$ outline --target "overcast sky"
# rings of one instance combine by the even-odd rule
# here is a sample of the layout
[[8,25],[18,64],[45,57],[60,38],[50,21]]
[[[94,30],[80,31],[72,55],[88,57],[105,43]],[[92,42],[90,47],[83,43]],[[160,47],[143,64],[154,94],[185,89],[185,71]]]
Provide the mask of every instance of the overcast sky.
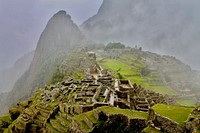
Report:
[[41,33],[45,27],[48,21],[54,14],[60,10],[65,10],[71,15],[73,20],[79,25],[85,20],[97,13],[98,10],[103,0],[0,0],[0,70],[4,69],[13,65],[15,61],[26,53],[35,49],[38,40]]

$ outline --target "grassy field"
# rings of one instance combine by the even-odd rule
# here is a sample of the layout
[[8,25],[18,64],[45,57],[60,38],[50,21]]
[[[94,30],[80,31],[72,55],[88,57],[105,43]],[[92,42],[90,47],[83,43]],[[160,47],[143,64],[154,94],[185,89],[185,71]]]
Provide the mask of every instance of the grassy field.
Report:
[[168,87],[163,85],[155,86],[151,85],[151,83],[147,81],[154,80],[159,80],[159,75],[156,73],[158,76],[152,77],[154,76],[145,77],[141,76],[141,72],[140,72],[143,67],[144,69],[144,67],[141,62],[142,62],[141,60],[137,60],[133,58],[130,57],[132,56],[124,55],[125,57],[122,56],[120,59],[105,59],[100,61],[99,64],[105,69],[111,70],[115,72],[115,77],[118,78],[117,72],[118,70],[120,74],[123,78],[128,79],[133,83],[136,83],[141,85],[148,89],[155,91],[162,94],[175,95],[176,93],[176,92],[172,90],[172,89]]
[[183,106],[196,106],[197,101],[193,99],[179,99],[181,100],[176,100],[177,103]]
[[104,106],[106,107],[97,108],[97,109],[102,111],[108,114],[122,114],[129,117],[130,118],[141,118],[146,119],[148,115],[146,112],[141,112],[133,110],[123,109],[121,109],[116,107],[112,107]]
[[161,115],[169,118],[181,124],[182,124],[187,120],[190,113],[191,113],[193,109],[192,107],[178,106],[170,105],[158,104],[152,107],[152,109],[157,113]]

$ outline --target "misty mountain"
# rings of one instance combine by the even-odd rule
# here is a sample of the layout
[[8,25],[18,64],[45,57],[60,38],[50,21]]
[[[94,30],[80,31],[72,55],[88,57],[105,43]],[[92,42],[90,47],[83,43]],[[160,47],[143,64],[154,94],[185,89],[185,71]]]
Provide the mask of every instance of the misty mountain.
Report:
[[34,55],[34,52],[33,51],[29,53],[24,55],[24,56],[17,60],[14,65],[10,68],[2,71],[0,73],[0,93],[5,92],[9,92],[13,87],[15,83],[20,76],[22,76],[23,73],[29,68]]
[[196,58],[199,56],[200,47],[199,44],[200,40],[199,36],[200,32],[200,7],[199,9],[200,2],[197,0],[158,0],[160,1],[154,0],[104,0],[102,5],[99,10],[97,14],[90,18],[81,25],[81,29],[83,30],[85,34],[96,41],[101,42],[120,41],[132,46],[138,45],[143,47],[144,49],[163,54],[168,54],[176,56],[180,59],[196,68],[200,69],[199,59]]
[[7,108],[15,103],[20,100],[25,99],[29,96],[31,96],[34,92],[36,90],[43,86],[50,81],[54,71],[59,65],[66,56],[76,48],[76,49],[85,45],[88,41],[81,32],[77,26],[71,19],[70,15],[66,14],[66,12],[64,11],[60,11],[54,15],[49,21],[40,38],[38,42],[34,57],[29,69],[20,77],[14,86],[13,90],[10,92],[4,101],[0,102],[3,103],[0,108]]

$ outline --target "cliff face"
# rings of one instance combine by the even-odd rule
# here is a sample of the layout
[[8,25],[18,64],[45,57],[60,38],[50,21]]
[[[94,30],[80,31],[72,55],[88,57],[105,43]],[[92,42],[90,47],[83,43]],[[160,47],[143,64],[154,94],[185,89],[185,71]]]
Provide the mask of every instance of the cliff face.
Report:
[[41,87],[48,82],[51,78],[55,69],[62,61],[67,55],[69,53],[74,49],[80,47],[81,47],[87,43],[88,43],[87,39],[84,36],[80,31],[78,27],[74,24],[69,15],[67,15],[65,11],[60,11],[52,17],[49,21],[40,38],[37,46],[33,60],[28,71],[25,72],[18,80],[14,86],[13,90],[12,90],[4,100],[0,99],[2,104],[1,103],[1,108],[6,108],[21,99],[27,98],[29,96],[36,90],[40,87]]
[[16,61],[16,63],[10,68],[0,72],[0,93],[5,92],[9,92],[13,87],[18,78],[27,70],[28,70],[29,67],[33,58],[34,54],[34,52],[30,52],[30,53],[24,55],[23,57]]
[[200,3],[196,0],[187,1],[185,0],[167,0],[169,1],[162,0],[158,1],[154,0],[125,0],[121,1],[111,0],[104,0],[104,1],[97,14],[86,21],[80,26],[86,35],[92,38],[97,41],[102,42],[117,41],[124,42],[128,44],[133,46],[138,45],[143,47],[154,52],[159,52],[174,55],[183,60],[194,65],[192,66],[200,67],[196,58],[199,52],[199,48],[198,44],[200,40],[197,36],[200,33],[199,24],[200,21],[198,11],[199,13],[199,9],[196,5]]

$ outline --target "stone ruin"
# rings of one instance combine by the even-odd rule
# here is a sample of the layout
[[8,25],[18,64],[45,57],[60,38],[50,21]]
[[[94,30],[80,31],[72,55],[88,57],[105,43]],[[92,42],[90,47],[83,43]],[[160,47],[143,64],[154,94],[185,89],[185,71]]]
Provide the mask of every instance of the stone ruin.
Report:
[[199,131],[200,127],[200,106],[199,106],[194,109],[193,110],[189,116],[188,121],[186,124],[186,128],[190,130],[191,132],[195,132],[194,133]]
[[[68,116],[76,114],[75,115],[90,111],[102,106],[113,106],[125,109],[132,109],[140,111],[147,111],[155,104],[160,103],[169,104],[173,103],[173,100],[167,97],[162,95],[146,89],[135,83],[133,84],[128,80],[114,79],[111,72],[103,70],[99,66],[95,65],[95,66],[91,68],[86,71],[86,77],[81,80],[75,80],[70,77],[65,81],[58,83],[54,85],[46,85],[43,92],[41,93],[37,104],[24,110],[17,119],[15,123],[10,130],[17,132],[27,132],[27,129],[31,129],[31,131],[39,132],[41,130],[45,127],[47,131],[52,132],[50,128],[44,126],[49,122],[53,127],[58,129],[58,131],[62,132],[66,130],[59,128],[58,127],[53,119],[50,118],[55,117],[55,114],[59,114],[59,115],[73,123],[75,127],[79,128],[75,121]],[[93,124],[91,122],[86,123],[91,123],[90,126],[91,128]],[[60,114],[67,114],[64,116]],[[72,129],[69,127],[70,131]],[[88,121],[87,118],[84,118]],[[20,104],[17,106],[21,106]]]

